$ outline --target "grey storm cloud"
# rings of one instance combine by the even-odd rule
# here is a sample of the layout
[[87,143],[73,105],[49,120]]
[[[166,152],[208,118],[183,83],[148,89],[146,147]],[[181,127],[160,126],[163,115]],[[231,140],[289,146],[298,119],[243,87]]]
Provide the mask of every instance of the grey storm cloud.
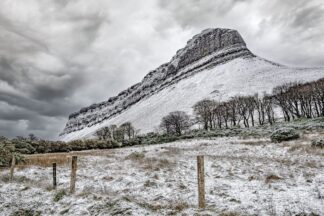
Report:
[[231,0],[227,1],[201,0],[140,0],[136,1],[124,0],[99,0],[95,1],[79,0],[2,0],[0,7],[0,134],[8,137],[23,136],[33,133],[42,138],[55,139],[63,128],[69,114],[87,105],[105,100],[142,79],[149,71],[170,60],[177,50],[183,47],[190,38],[204,29],[220,27],[237,29],[243,36],[248,46],[255,54],[284,64],[300,66],[324,66],[324,8],[322,0],[277,0],[271,1],[261,0]]

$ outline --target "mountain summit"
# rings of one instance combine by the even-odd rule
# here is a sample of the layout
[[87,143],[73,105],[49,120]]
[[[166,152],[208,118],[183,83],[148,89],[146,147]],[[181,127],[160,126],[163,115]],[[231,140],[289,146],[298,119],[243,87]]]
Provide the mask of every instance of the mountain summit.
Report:
[[162,117],[172,111],[179,110],[191,113],[193,105],[198,101],[205,98],[211,98],[219,100],[225,100],[231,96],[270,92],[272,88],[285,82],[300,81],[309,81],[322,78],[324,74],[323,68],[291,68],[274,63],[258,57],[249,51],[242,37],[236,30],[215,28],[216,29],[206,29],[189,40],[184,48],[177,51],[176,55],[167,63],[163,64],[146,75],[141,82],[136,84],[103,102],[91,105],[71,114],[63,131],[60,135],[61,139],[67,141],[75,139],[90,137],[100,128],[112,124],[121,124],[127,121],[132,122],[137,129],[144,133],[155,130],[158,126]]
[[[175,67],[175,70],[178,70],[204,57],[216,52],[222,52],[224,56],[227,55],[232,55],[232,58],[237,56],[250,55],[250,51],[246,47],[246,45],[240,34],[236,30],[226,29],[206,29],[199,34],[195,36],[190,40],[188,41],[186,46],[182,49],[178,50],[177,54],[173,57],[169,64]],[[215,56],[216,58],[211,59],[211,61],[222,56]]]

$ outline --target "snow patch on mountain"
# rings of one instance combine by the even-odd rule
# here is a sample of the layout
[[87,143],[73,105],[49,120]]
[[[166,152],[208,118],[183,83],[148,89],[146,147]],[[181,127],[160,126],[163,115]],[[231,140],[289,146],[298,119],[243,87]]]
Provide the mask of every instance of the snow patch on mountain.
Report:
[[[198,101],[205,98],[209,98],[222,101],[237,95],[250,95],[256,93],[262,94],[265,92],[270,93],[274,87],[284,83],[298,81],[305,82],[319,79],[324,76],[324,68],[294,68],[278,65],[258,57],[240,57],[226,63],[205,69],[175,83],[136,103],[119,114],[112,117],[98,124],[69,133],[62,135],[61,139],[65,141],[91,137],[99,128],[113,124],[119,125],[127,121],[132,122],[136,129],[140,129],[141,134],[153,131],[158,128],[161,118],[172,111],[179,110],[192,114],[192,106]],[[97,111],[97,115],[102,115],[101,111]]]

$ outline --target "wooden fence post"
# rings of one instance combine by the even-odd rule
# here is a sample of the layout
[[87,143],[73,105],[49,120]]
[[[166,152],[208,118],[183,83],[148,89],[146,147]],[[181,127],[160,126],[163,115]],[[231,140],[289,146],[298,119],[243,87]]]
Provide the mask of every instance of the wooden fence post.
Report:
[[201,208],[205,208],[205,188],[204,171],[204,156],[200,156],[202,155],[198,156],[197,157],[197,168],[198,186],[198,207]]
[[77,166],[77,156],[72,156],[71,165],[71,173],[70,188],[70,192],[72,195],[75,191],[76,176]]
[[56,189],[57,185],[56,172],[56,165],[58,164],[54,163],[53,164],[53,189]]
[[12,182],[14,175],[14,171],[16,163],[16,159],[14,155],[12,158],[12,161],[10,171],[10,179]]

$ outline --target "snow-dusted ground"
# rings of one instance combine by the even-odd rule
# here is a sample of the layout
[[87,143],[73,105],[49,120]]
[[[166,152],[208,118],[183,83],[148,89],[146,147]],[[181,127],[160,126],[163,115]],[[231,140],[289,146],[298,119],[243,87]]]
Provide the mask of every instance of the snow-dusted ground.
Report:
[[[19,208],[39,210],[44,215],[165,215],[173,214],[180,215],[216,215],[227,212],[235,212],[239,215],[293,215],[300,213],[324,215],[324,150],[311,148],[309,138],[305,137],[297,141],[286,142],[279,144],[270,143],[267,139],[251,139],[229,138],[206,139],[181,141],[160,145],[142,146],[101,151],[102,156],[79,156],[77,176],[76,195],[65,195],[58,203],[53,201],[55,192],[47,189],[51,183],[51,168],[32,167],[18,170],[16,174],[16,180],[11,183],[0,180],[0,215],[9,215]],[[203,211],[197,209],[196,155],[205,155],[206,193],[207,208]],[[58,190],[69,188],[69,167],[58,167]],[[8,173],[7,169],[1,173],[2,178]],[[135,158],[133,152],[139,153]]]
[[178,82],[139,102],[133,105],[128,109],[120,114],[91,127],[87,127],[81,130],[66,134],[60,137],[61,140],[68,141],[92,136],[101,127],[113,124],[119,125],[127,121],[132,122],[136,129],[140,129],[141,134],[153,131],[159,126],[162,117],[173,111],[178,110],[184,111],[188,113],[192,113],[192,107],[196,102],[205,98],[212,98],[218,100],[227,100],[229,97],[239,95],[250,95],[256,93],[262,94],[264,92],[271,93],[273,88],[284,83],[298,81],[302,82],[313,81],[324,77],[324,68],[295,68],[276,65],[258,57],[253,58],[239,58],[210,69],[206,69]]

